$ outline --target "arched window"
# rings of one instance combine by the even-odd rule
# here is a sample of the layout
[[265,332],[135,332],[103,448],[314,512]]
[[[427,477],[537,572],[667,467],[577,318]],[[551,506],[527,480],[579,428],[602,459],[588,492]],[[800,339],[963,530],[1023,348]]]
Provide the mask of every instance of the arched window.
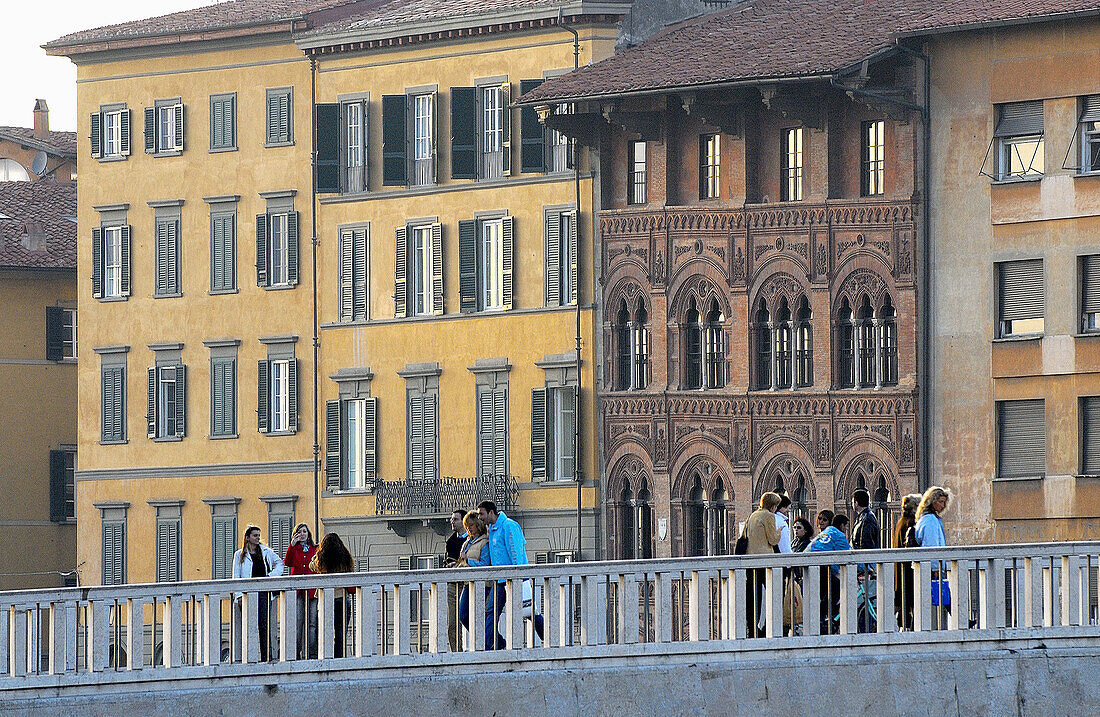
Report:
[[765,300],[760,298],[759,307],[756,313],[754,323],[756,364],[755,377],[755,389],[766,389],[772,387],[772,366],[770,314]]
[[840,387],[845,388],[855,387],[856,376],[855,367],[855,329],[853,321],[853,312],[846,296],[842,301],[837,317],[837,334],[838,338],[837,355],[837,381]]
[[792,387],[792,371],[793,367],[791,311],[787,299],[784,297],[780,299],[775,318],[775,370],[776,376],[775,387],[784,389]]
[[613,377],[613,390],[621,391],[634,389],[639,390],[647,387],[650,379],[649,366],[648,315],[643,301],[639,298],[632,317],[625,299],[621,301],[613,326],[615,362]]
[[614,385],[614,390],[626,390],[630,388],[632,367],[632,347],[630,319],[626,302],[624,299],[616,316],[614,328],[614,336],[617,346],[616,354],[617,358]]
[[856,383],[858,387],[875,386],[876,378],[876,345],[873,321],[873,311],[869,297],[864,293],[856,318],[856,325],[858,345],[858,358]]
[[619,533],[621,545],[620,550],[620,558],[626,560],[633,559],[635,555],[636,529],[634,502],[629,486],[625,486],[620,496],[620,505],[619,512],[620,520]]
[[726,512],[728,499],[722,479],[719,475],[716,480],[716,485],[706,506],[707,530],[707,555],[726,555],[729,551],[729,529]]
[[724,316],[719,307],[717,300],[712,300],[706,319],[704,330],[705,338],[704,348],[705,354],[704,359],[706,375],[705,388],[721,388],[725,386],[726,380],[725,344],[723,330]]
[[896,385],[898,381],[898,352],[896,311],[891,302],[891,297],[887,294],[880,312],[880,349],[881,385]]
[[29,181],[30,177],[25,168],[20,164],[14,160],[5,158],[0,158],[0,181],[20,181],[24,182]]
[[803,296],[800,301],[797,315],[796,332],[796,359],[797,385],[801,387],[813,386],[813,347],[812,312],[807,298]]
[[684,379],[683,384],[685,389],[697,389],[703,387],[702,356],[702,325],[700,319],[700,315],[694,296],[689,300],[689,307],[684,317],[683,329],[684,345]]
[[686,556],[707,556],[706,511],[703,491],[698,473],[692,476],[693,485],[685,506],[686,514]]
[[653,530],[651,498],[647,487],[642,487],[639,491],[635,509],[636,542],[634,549],[634,556],[639,559],[648,559],[653,557]]
[[[798,461],[788,457],[777,461],[759,488],[761,494],[768,490],[781,494],[786,493],[791,500],[789,523],[797,517],[806,517],[813,522],[815,514],[815,507],[806,472]],[[755,503],[760,497],[756,496]]]
[[890,494],[886,482],[885,476],[880,473],[877,480],[877,486],[871,495],[871,508],[877,518],[880,528],[880,544],[883,548],[891,547],[892,536],[893,532],[892,517],[890,509]]
[[631,387],[638,390],[646,389],[650,381],[650,376],[648,322],[648,314],[644,304],[639,300],[638,306],[635,313],[632,331],[632,359],[633,371],[631,375]]

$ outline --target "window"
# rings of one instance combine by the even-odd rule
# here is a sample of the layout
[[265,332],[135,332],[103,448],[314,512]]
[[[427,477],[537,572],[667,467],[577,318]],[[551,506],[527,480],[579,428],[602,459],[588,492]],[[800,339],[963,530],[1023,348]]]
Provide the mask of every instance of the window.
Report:
[[268,509],[268,544],[277,555],[284,556],[289,546],[294,526],[294,500],[278,499],[267,499]]
[[270,361],[271,373],[271,388],[270,392],[271,412],[271,432],[282,432],[288,430],[289,420],[289,361],[285,360]]
[[651,499],[647,484],[644,480],[636,499],[632,494],[629,485],[625,486],[614,509],[619,513],[618,528],[618,551],[617,560],[652,559],[654,541]]
[[411,480],[420,480],[438,477],[438,388],[423,391],[419,388],[408,388],[407,394],[407,477]]
[[46,359],[52,361],[75,360],[77,356],[77,309],[54,307],[46,307]]
[[257,216],[257,285],[267,288],[280,288],[296,286],[298,282],[298,232],[299,214],[293,211],[274,211]]
[[156,526],[156,570],[156,582],[177,582],[181,580],[180,554],[181,550],[181,526],[180,505],[155,505],[157,511]]
[[772,350],[773,346],[771,316],[766,301],[761,298],[755,317],[754,335],[756,348],[755,352],[756,356],[755,387],[759,389],[769,389],[772,385]]
[[1089,396],[1080,398],[1080,414],[1081,418],[1080,433],[1081,459],[1081,474],[1088,475],[1100,475],[1100,396]]
[[367,171],[366,167],[367,149],[367,101],[354,101],[341,104],[343,116],[343,135],[345,147],[343,169],[344,178],[342,191],[350,193],[367,191]]
[[720,197],[720,135],[715,133],[700,136],[700,188],[699,193],[700,199],[714,199]]
[[126,441],[126,418],[125,414],[126,404],[125,366],[105,365],[101,370],[101,443],[120,443]]
[[550,480],[574,480],[576,472],[575,449],[575,412],[577,393],[575,385],[556,385],[562,381],[555,381],[556,384],[532,390],[532,477]]
[[784,389],[792,388],[794,361],[792,334],[792,314],[786,298],[782,297],[779,302],[774,330],[774,340],[775,370],[776,383],[772,387]]
[[631,141],[628,145],[629,154],[628,181],[628,204],[645,204],[647,200],[647,147],[645,141]]
[[873,121],[863,122],[861,127],[862,143],[862,171],[861,192],[862,196],[884,195],[885,159],[884,120]]
[[879,358],[880,374],[880,385],[896,385],[898,381],[898,342],[896,318],[896,312],[888,294],[879,313],[878,324],[880,333],[879,342],[880,354]]
[[356,399],[345,402],[346,415],[347,459],[347,477],[346,486],[353,489],[362,488],[365,483],[366,475],[364,456],[364,448],[366,441],[366,427],[365,423],[366,405],[366,399]]
[[721,388],[725,386],[726,378],[725,343],[723,329],[725,318],[716,300],[712,300],[708,311],[703,329],[705,378],[704,383],[705,387],[709,389]]
[[413,186],[425,186],[434,183],[434,163],[435,149],[433,132],[434,120],[434,93],[418,94],[412,97],[413,113]]
[[1091,95],[1082,98],[1082,111],[1079,119],[1080,153],[1080,159],[1079,172],[1084,173],[1100,172],[1100,95]]
[[126,583],[126,525],[125,520],[108,520],[104,519],[102,525],[102,585],[121,585]]
[[[563,172],[573,168],[574,164],[574,146],[568,136],[551,128],[546,134],[548,163],[547,168],[549,172]],[[561,103],[554,106],[553,114],[558,115],[572,114],[575,106],[571,103]]]
[[997,424],[998,456],[997,477],[1002,478],[1033,478],[1044,477],[1046,468],[1045,413],[1045,402],[1041,399],[997,402]]
[[480,179],[493,179],[510,174],[510,164],[506,150],[508,139],[508,122],[509,84],[505,83],[500,85],[482,86],[478,88],[480,125],[479,126]]
[[373,488],[377,470],[377,399],[365,395],[369,390],[367,381],[340,383],[341,394],[348,397],[326,402],[326,487],[330,490],[368,490]]
[[504,245],[502,220],[481,221],[480,260],[479,264],[481,281],[481,306],[486,310],[498,310],[504,307],[503,284],[504,264],[503,257]]
[[158,100],[153,107],[147,107],[144,112],[145,152],[152,154],[176,154],[184,149],[184,105],[176,100]]
[[618,358],[614,378],[614,390],[642,390],[647,387],[650,379],[648,317],[645,305],[639,300],[632,318],[627,306],[627,301],[622,300],[613,329]]
[[92,113],[90,123],[91,157],[106,160],[119,159],[127,156],[131,153],[130,138],[130,111],[123,107],[116,106],[108,108],[103,108],[98,112]]
[[75,448],[50,450],[50,521],[55,522],[63,522],[75,519],[75,467],[76,453]]
[[782,162],[781,193],[781,201],[798,201],[803,199],[803,127],[787,128],[782,131],[782,148],[781,152]]
[[804,295],[800,300],[795,329],[795,366],[797,387],[808,387],[813,385],[813,340],[812,311],[807,299]]
[[479,477],[502,477],[508,475],[508,390],[506,385],[489,386],[483,385],[477,387],[477,428],[478,434],[477,461]]
[[154,297],[173,297],[181,295],[180,268],[180,220],[178,215],[170,219],[160,218],[156,219],[155,232],[156,239],[155,248],[155,262],[156,270],[154,286]]
[[129,296],[130,290],[130,226],[109,226],[93,228],[92,282],[93,298],[114,299]]
[[237,503],[228,500],[224,503],[211,503],[212,512],[211,525],[211,547],[212,551],[211,562],[212,566],[211,577],[215,580],[231,578],[233,570],[232,559],[235,552],[237,536]]
[[513,245],[513,218],[509,216],[459,221],[460,304],[462,312],[505,310],[512,309]]
[[684,389],[698,389],[703,388],[703,330],[700,313],[694,297],[692,297],[686,314],[683,327],[684,339]]
[[996,146],[996,173],[995,178],[999,180],[1028,177],[1042,177],[1045,161],[1043,104],[1041,100],[1000,105],[998,109],[999,120],[994,133],[994,142]]
[[211,293],[232,292],[236,290],[236,271],[237,257],[236,234],[236,211],[212,211],[210,218],[210,253],[211,257],[210,276],[210,289]]
[[546,209],[545,214],[545,301],[547,306],[563,306],[575,303],[577,299],[578,272],[577,255],[578,228],[576,211],[572,209]]
[[259,361],[258,366],[258,431],[270,435],[284,435],[296,433],[298,425],[298,364],[292,353],[292,343],[269,345],[268,359]]
[[280,89],[267,89],[266,94],[266,146],[277,146],[293,144],[292,88],[282,88]]
[[443,290],[442,238],[441,225],[437,221],[400,227],[396,231],[395,292],[395,316],[399,318],[423,315],[442,315],[444,311]]
[[1044,292],[1044,268],[1042,259],[1004,262],[996,265],[998,294],[998,336],[1005,337],[1033,334],[1041,334],[1044,330],[1045,303]]
[[186,417],[186,368],[181,365],[166,365],[148,369],[148,437],[155,439],[173,438],[178,439],[185,436]]
[[210,113],[209,150],[214,151],[236,150],[237,146],[236,107],[236,93],[231,93],[211,95],[209,99]]
[[368,268],[369,226],[344,228],[340,231],[339,262],[339,299],[338,308],[340,321],[365,321],[368,317]]
[[1081,316],[1082,320],[1081,327],[1082,333],[1090,333],[1100,331],[1100,255],[1090,255],[1080,257]]
[[857,345],[857,382],[859,386],[874,385],[876,373],[876,351],[875,328],[873,322],[873,311],[869,297],[864,295],[856,316],[855,324]]
[[[236,419],[237,415],[237,391],[236,358],[222,356],[211,358],[211,424],[210,433],[211,437],[235,437],[237,433]],[[235,345],[232,350],[235,354]]]

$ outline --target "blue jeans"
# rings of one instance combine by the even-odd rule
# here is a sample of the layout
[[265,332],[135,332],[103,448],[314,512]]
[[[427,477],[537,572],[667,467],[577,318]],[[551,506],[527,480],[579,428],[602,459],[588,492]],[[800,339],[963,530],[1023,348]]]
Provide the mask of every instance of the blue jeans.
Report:
[[[506,600],[505,584],[495,583],[496,589],[486,586],[486,649],[503,649],[506,640],[497,632],[496,637],[496,648],[492,636],[497,621],[504,608]],[[459,599],[458,610],[459,620],[463,627],[469,629],[469,591],[468,586],[464,586]],[[534,614],[532,619],[535,632],[543,640],[544,628],[544,620],[542,614]],[[494,593],[499,596],[498,603],[494,610],[493,599]]]

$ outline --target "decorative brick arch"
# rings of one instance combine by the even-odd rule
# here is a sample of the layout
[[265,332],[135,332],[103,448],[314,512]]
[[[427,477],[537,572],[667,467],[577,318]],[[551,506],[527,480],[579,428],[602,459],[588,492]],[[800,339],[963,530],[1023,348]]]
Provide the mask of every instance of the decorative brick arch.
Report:
[[[624,450],[611,465],[604,502],[607,519],[605,526],[608,554],[616,559],[631,559],[637,557],[652,557],[654,547],[653,524],[653,471],[646,455],[634,450]],[[644,554],[637,555],[640,548]]]
[[791,274],[784,271],[773,273],[761,282],[751,295],[751,311],[754,312],[759,309],[759,302],[761,298],[766,300],[770,312],[774,312],[781,299],[785,297],[792,312],[796,311],[801,297],[810,297],[810,292],[806,284]]
[[[725,469],[708,455],[696,454],[682,463],[673,476],[670,511],[672,554],[676,556],[708,554],[730,554],[736,539],[736,526],[732,477],[727,460]],[[701,496],[695,495],[697,489]]]
[[605,295],[605,317],[613,323],[619,309],[621,302],[625,300],[630,314],[634,315],[639,305],[645,308],[647,315],[652,316],[651,305],[647,288],[632,275],[620,277]]
[[699,311],[704,313],[712,300],[718,301],[718,305],[724,316],[729,320],[730,315],[730,306],[725,285],[715,283],[711,277],[700,274],[695,274],[679,284],[671,294],[673,298],[669,305],[669,318],[675,321],[682,321],[683,317],[687,310],[690,299],[694,298]]
[[833,304],[839,311],[844,299],[848,299],[849,306],[854,312],[858,308],[864,295],[868,296],[872,307],[876,312],[880,310],[887,296],[897,296],[892,281],[885,278],[877,272],[864,268],[853,268],[837,282],[838,287],[833,299]]

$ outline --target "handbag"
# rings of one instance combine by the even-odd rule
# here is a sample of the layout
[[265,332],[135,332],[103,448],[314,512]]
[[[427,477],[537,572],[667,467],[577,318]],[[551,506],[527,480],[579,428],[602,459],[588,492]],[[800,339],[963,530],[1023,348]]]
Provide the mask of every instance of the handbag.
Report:
[[949,607],[951,604],[951,597],[949,585],[945,580],[936,579],[931,582],[931,604],[934,606],[940,606],[942,601],[943,607]]
[[743,533],[737,540],[735,546],[735,555],[743,555],[747,554],[748,542],[747,536]]

